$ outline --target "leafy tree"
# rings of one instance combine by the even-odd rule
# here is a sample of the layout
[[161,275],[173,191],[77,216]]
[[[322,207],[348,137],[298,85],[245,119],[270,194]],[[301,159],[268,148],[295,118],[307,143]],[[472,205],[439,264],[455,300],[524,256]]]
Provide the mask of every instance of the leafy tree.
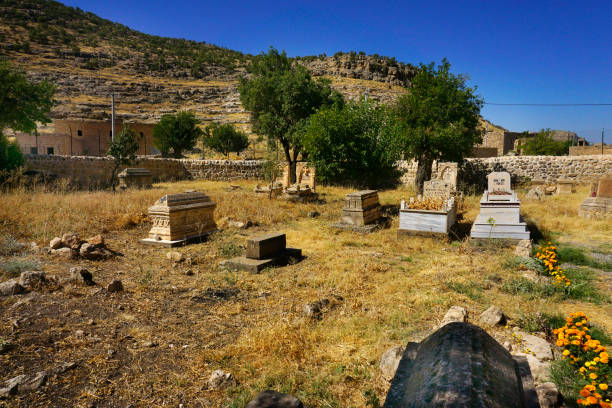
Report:
[[343,97],[337,92],[332,90],[329,81],[324,79],[313,80],[306,68],[299,64],[292,65],[285,52],[280,53],[275,49],[271,47],[267,54],[262,54],[255,58],[249,68],[252,78],[241,78],[238,89],[243,106],[250,112],[254,131],[267,136],[270,144],[274,144],[278,141],[282,145],[290,170],[290,177],[292,184],[296,179],[296,169],[295,165],[302,150],[301,138],[303,128],[308,117],[314,113],[317,109],[334,104],[343,104]]
[[24,164],[24,157],[18,145],[15,141],[10,142],[6,136],[0,133],[0,170],[12,170],[16,169],[20,167]]
[[532,137],[528,137],[521,140],[520,147],[521,154],[528,155],[565,155],[569,154],[569,148],[571,144],[571,141],[560,141],[554,140],[553,135],[554,132],[550,129],[543,129]]
[[153,140],[155,147],[161,151],[163,157],[167,157],[172,148],[175,157],[180,157],[183,151],[192,149],[203,133],[201,129],[197,126],[200,122],[192,112],[182,111],[175,114],[171,114],[163,115],[160,120],[153,128]]
[[480,109],[483,105],[483,99],[475,94],[475,90],[466,85],[467,77],[463,75],[455,75],[450,72],[450,63],[444,58],[436,68],[433,63],[426,65],[420,63],[420,69],[412,80],[409,93],[398,98],[395,109],[398,118],[402,124],[405,144],[405,152],[408,157],[418,160],[418,165],[415,184],[420,194],[422,192],[423,182],[431,177],[431,167],[434,160],[461,161],[482,138],[482,130],[479,126]]
[[356,102],[349,102],[343,107],[335,106],[320,110],[310,118],[304,130],[303,144],[309,161],[316,167],[317,177],[324,181],[340,183],[347,183],[374,188],[390,184],[399,174],[395,163],[401,158],[402,146],[401,127],[388,107],[363,100]]
[[117,171],[121,165],[130,165],[136,158],[136,153],[139,148],[139,138],[134,131],[125,126],[112,140],[107,154],[114,158],[114,166],[111,175],[110,184],[115,192],[115,188]]
[[224,124],[212,123],[205,128],[203,142],[206,146],[217,152],[224,154],[226,156],[231,152],[239,153],[248,147],[249,143],[248,136],[243,132],[236,130],[232,124]]

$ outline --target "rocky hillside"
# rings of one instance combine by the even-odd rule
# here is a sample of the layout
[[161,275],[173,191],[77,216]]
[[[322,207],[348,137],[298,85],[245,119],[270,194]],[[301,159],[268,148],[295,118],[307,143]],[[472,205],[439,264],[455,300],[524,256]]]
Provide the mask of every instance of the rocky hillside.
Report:
[[[237,79],[246,73],[246,67],[254,56],[200,42],[147,35],[81,10],[65,6],[55,1],[39,0],[0,0],[0,53],[25,70],[35,80],[46,79],[56,84],[58,103],[52,115],[57,118],[106,119],[110,113],[110,93],[116,93],[116,111],[125,119],[152,122],[163,114],[181,109],[194,110],[202,120],[234,123],[248,131],[248,114],[242,109],[237,90]],[[315,76],[329,77],[334,87],[351,99],[367,93],[371,99],[389,102],[405,90],[416,70],[412,65],[400,63],[391,58],[354,52],[346,53],[339,52],[332,56],[295,57],[295,63],[305,64]]]

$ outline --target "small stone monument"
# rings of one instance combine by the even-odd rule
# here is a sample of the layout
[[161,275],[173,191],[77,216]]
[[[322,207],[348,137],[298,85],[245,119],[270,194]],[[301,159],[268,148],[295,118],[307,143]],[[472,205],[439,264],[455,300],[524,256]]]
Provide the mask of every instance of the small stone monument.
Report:
[[454,188],[449,182],[439,179],[435,179],[424,182],[423,191],[423,197],[412,198],[407,204],[403,199],[400,204],[398,235],[441,236],[446,236],[456,221],[456,202],[453,196]]
[[538,396],[525,358],[519,357],[514,358],[504,347],[482,329],[467,323],[453,322],[443,326],[419,344],[409,343],[404,352],[390,386],[383,408],[428,407],[477,407],[524,408],[539,407]]
[[595,196],[587,197],[581,204],[579,210],[579,216],[588,219],[598,219],[612,217],[612,177],[599,180]]
[[574,181],[567,179],[559,179],[557,182],[557,194],[570,194],[576,192],[575,184]]
[[483,195],[480,201],[480,212],[472,226],[471,233],[471,238],[479,238],[526,239],[530,239],[530,234],[526,226],[520,215],[520,202],[515,192],[512,191],[511,186],[510,174],[506,172],[493,172],[488,175],[488,189]]
[[119,180],[119,188],[123,190],[130,188],[152,188],[152,174],[150,170],[143,168],[127,168],[120,172],[117,176]]
[[345,204],[342,210],[340,222],[333,224],[334,228],[353,230],[357,232],[369,233],[379,227],[378,221],[381,219],[381,207],[379,203],[378,195],[376,190],[364,190],[350,193],[345,196]]
[[183,245],[189,242],[201,239],[217,229],[213,215],[216,205],[205,193],[194,191],[187,191],[183,193],[166,195],[161,198],[152,206],[148,210],[153,225],[147,238],[141,240],[142,243],[162,245],[171,247]]
[[273,233],[252,238],[247,241],[246,256],[236,257],[226,261],[222,261],[220,265],[230,269],[243,270],[252,273],[258,273],[268,267],[286,265],[290,259],[301,260],[302,254],[300,249],[290,248],[286,248],[286,235],[281,233]]

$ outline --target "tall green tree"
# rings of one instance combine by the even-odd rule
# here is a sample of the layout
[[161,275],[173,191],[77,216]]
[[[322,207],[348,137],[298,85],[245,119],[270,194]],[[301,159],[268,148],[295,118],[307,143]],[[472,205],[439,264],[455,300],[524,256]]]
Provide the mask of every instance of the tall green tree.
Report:
[[204,145],[215,151],[224,154],[226,157],[230,152],[234,152],[237,154],[246,149],[249,145],[248,136],[243,132],[239,131],[231,124],[219,124],[214,122],[205,128],[203,140]]
[[0,169],[12,170],[22,165],[24,161],[23,156],[16,142],[9,142],[4,134],[4,130],[9,128],[19,132],[33,133],[37,132],[37,123],[47,123],[51,121],[48,116],[53,104],[54,85],[46,81],[35,83],[28,80],[24,73],[11,67],[7,61],[0,60]]
[[114,192],[117,179],[117,172],[120,166],[132,164],[136,158],[136,153],[139,148],[139,141],[140,137],[132,130],[126,126],[124,126],[121,131],[117,134],[111,142],[107,154],[114,158],[114,165],[111,174],[110,184]]
[[309,162],[315,166],[318,178],[324,181],[362,186],[372,188],[382,187],[393,183],[399,174],[396,164],[401,157],[403,143],[400,125],[389,108],[373,102],[362,100],[358,102],[349,102],[343,107],[335,106],[320,110],[310,117],[304,131],[303,144]]
[[296,163],[302,150],[302,130],[309,116],[316,112],[319,108],[343,103],[343,98],[339,93],[331,89],[329,80],[322,79],[314,80],[306,68],[298,64],[292,65],[285,52],[280,53],[275,48],[271,47],[267,54],[263,53],[255,58],[249,67],[250,78],[242,77],[238,87],[242,104],[250,113],[254,132],[268,136],[269,143],[274,145],[279,141],[285,154],[285,158],[289,165],[291,183],[296,181]]
[[411,82],[409,93],[400,97],[395,106],[395,112],[403,127],[406,157],[418,160],[418,165],[415,182],[418,191],[422,194],[423,182],[431,177],[431,167],[434,160],[461,161],[472,149],[474,145],[482,140],[483,129],[479,126],[480,110],[483,105],[483,99],[475,94],[475,90],[467,85],[467,77],[461,74],[457,75],[450,72],[450,63],[445,59],[436,67],[433,62],[427,65],[421,64],[419,70]]
[[171,114],[163,115],[160,120],[153,128],[153,141],[156,148],[159,149],[163,157],[168,157],[171,149],[175,157],[181,157],[183,151],[192,149],[196,144],[197,140],[202,136],[203,132],[198,126],[200,122],[192,112],[182,111],[175,114]]
[[550,129],[543,129],[534,136],[526,134],[526,137],[521,139],[519,149],[523,155],[565,155],[569,154],[569,148],[571,145],[571,141],[554,140],[553,135],[554,132]]

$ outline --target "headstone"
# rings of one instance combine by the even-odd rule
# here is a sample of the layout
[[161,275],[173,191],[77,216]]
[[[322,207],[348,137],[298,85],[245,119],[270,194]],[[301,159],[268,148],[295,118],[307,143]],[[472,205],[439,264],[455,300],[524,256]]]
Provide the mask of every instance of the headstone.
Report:
[[381,207],[379,203],[377,190],[363,190],[347,194],[345,197],[344,207],[342,209],[341,218],[339,222],[332,225],[334,228],[353,230],[357,232],[369,233],[379,227],[377,223],[381,217]]
[[127,168],[118,174],[119,184],[119,189],[138,188],[152,188],[152,174],[150,170],[143,168]]
[[147,238],[140,241],[144,243],[164,245],[169,247],[183,245],[189,242],[201,239],[217,229],[213,215],[216,204],[205,193],[194,191],[188,191],[183,193],[166,195],[161,198],[152,206],[148,209],[153,225]]
[[438,179],[445,181],[445,182],[452,187],[452,191],[456,191],[457,187],[457,178],[458,168],[457,163],[439,163],[438,166]]
[[455,322],[445,325],[420,343],[413,358],[404,354],[393,379],[384,404],[383,408],[426,407],[493,407],[522,408],[539,406],[533,384],[523,378],[519,370],[519,365],[505,348],[482,329],[471,324]]
[[557,183],[557,194],[570,194],[575,192],[575,185],[573,181],[571,180],[558,180]]
[[473,238],[484,239],[498,238],[505,239],[530,239],[530,234],[525,223],[520,216],[520,202],[516,194],[510,189],[510,174],[506,172],[494,172],[488,175],[488,184],[489,190],[485,191],[480,201],[480,212],[475,221],[472,227],[470,236]]
[[425,181],[423,187],[423,197],[434,197],[449,198],[452,194],[454,190],[451,184],[443,180],[435,179],[433,180]]
[[590,219],[599,219],[612,217],[612,178],[604,178],[599,181],[597,188],[595,197],[587,197],[581,204],[579,210],[579,216]]
[[240,256],[222,262],[220,265],[231,269],[242,270],[252,273],[258,273],[268,267],[285,265],[292,259],[297,260],[301,259],[302,254],[300,249],[290,248],[286,248],[286,238],[285,234],[279,233],[272,233],[256,237],[250,238],[247,242],[246,256]]
[[296,183],[292,184],[290,180],[289,167],[287,163],[283,168],[283,174],[275,182],[280,184],[284,188],[299,186],[303,190],[307,188],[314,192],[316,189],[316,171],[314,167],[309,167],[307,162],[296,162]]

